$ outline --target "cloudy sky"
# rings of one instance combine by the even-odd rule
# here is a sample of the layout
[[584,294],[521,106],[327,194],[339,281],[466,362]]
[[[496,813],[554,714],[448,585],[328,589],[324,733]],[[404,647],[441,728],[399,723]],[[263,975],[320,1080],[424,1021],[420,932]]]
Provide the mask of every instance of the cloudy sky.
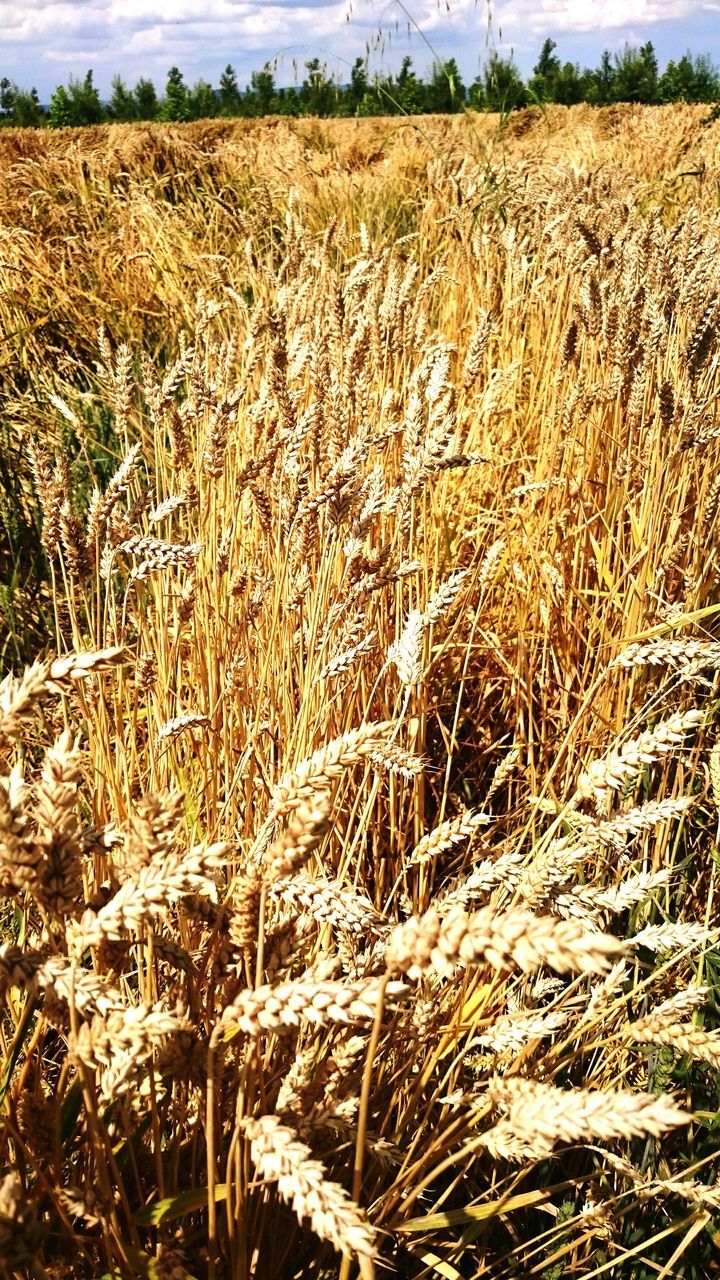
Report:
[[[114,72],[133,85],[139,76],[150,76],[161,88],[170,65],[179,65],[189,83],[201,77],[216,85],[220,71],[229,62],[235,66],[241,85],[247,83],[251,71],[278,57],[278,83],[291,83],[307,58],[318,56],[345,81],[349,64],[371,46],[370,70],[396,69],[405,53],[412,54],[416,68],[424,72],[434,56],[427,44],[441,57],[456,56],[467,82],[474,78],[487,55],[488,0],[302,0],[299,4],[288,0],[0,0],[0,72],[26,88],[34,84],[45,102],[55,85],[92,68],[101,93],[107,93]],[[493,0],[492,45],[505,53],[511,50],[524,73],[531,69],[545,35],[555,38],[562,58],[594,66],[603,50],[653,40],[661,63],[686,51],[707,52],[720,64],[720,0]]]

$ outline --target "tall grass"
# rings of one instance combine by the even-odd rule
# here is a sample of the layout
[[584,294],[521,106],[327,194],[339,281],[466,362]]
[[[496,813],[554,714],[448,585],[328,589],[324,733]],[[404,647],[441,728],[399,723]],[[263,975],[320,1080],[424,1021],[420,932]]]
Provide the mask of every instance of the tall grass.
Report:
[[720,126],[700,127],[700,110],[578,110],[519,116],[492,145],[487,121],[430,122],[427,137],[372,121],[103,130],[75,136],[7,135],[0,301],[5,423],[5,682],[0,689],[0,879],[3,896],[0,1259],[9,1275],[258,1277],[708,1275],[716,1249],[717,983],[718,668],[718,196],[703,168]]

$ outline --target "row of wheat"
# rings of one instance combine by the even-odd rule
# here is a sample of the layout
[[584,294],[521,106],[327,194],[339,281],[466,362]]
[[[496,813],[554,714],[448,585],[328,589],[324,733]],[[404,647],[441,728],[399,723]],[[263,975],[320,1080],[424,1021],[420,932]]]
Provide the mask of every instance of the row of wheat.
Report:
[[[44,570],[32,591],[52,625],[51,656],[15,670],[0,687],[0,886],[3,891],[0,1262],[11,1275],[238,1277],[399,1274],[429,1277],[598,1274],[613,1267],[704,1265],[718,1203],[712,1133],[720,1038],[709,1022],[715,1002],[715,834],[720,772],[715,730],[720,643],[712,637],[717,591],[717,216],[699,203],[670,221],[628,198],[632,178],[620,170],[586,175],[507,154],[492,172],[469,151],[422,162],[411,197],[412,223],[373,220],[363,207],[377,175],[348,172],[348,212],[331,219],[313,185],[252,184],[236,148],[234,196],[211,172],[176,205],[184,175],[85,192],[86,244],[112,200],[208,226],[241,201],[237,244],[208,242],[205,287],[170,325],[162,357],[101,333],[7,405],[28,474],[22,509],[39,512]],[[115,469],[99,481],[98,442],[109,421]],[[165,241],[143,249],[158,265]]]

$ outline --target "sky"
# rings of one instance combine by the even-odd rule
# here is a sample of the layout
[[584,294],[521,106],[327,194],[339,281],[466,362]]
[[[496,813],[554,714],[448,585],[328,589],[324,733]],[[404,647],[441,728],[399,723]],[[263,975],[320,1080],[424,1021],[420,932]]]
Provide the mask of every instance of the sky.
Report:
[[424,75],[435,55],[443,59],[455,55],[466,83],[472,83],[492,47],[514,58],[525,75],[532,69],[545,36],[555,39],[561,59],[596,66],[604,49],[614,51],[652,39],[661,65],[687,51],[709,54],[720,65],[720,0],[492,0],[491,45],[488,41],[488,0],[247,0],[0,0],[0,74],[27,88],[34,85],[45,103],[56,85],[92,69],[102,96],[109,94],[112,76],[118,73],[132,86],[141,75],[152,79],[161,90],[170,66],[179,66],[189,84],[202,77],[216,86],[221,70],[231,62],[243,88],[252,71],[277,58],[277,83],[286,85],[304,77],[303,62],[317,56],[345,83],[353,60],[370,49],[370,72],[397,70],[404,55],[411,54],[415,68]]

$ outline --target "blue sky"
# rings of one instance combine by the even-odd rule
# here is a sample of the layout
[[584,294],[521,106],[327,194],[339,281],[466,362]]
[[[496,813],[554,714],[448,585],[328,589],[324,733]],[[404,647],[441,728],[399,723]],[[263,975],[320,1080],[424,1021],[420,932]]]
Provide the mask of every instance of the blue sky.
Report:
[[[424,73],[433,55],[414,26],[408,35],[408,12],[439,56],[456,56],[467,83],[472,82],[487,54],[488,0],[338,0],[82,0],[0,0],[0,73],[26,87],[36,86],[44,102],[57,84],[92,67],[101,93],[108,93],[112,75],[117,72],[133,85],[139,76],[149,76],[162,88],[168,68],[177,63],[190,83],[201,77],[216,85],[220,70],[231,61],[243,86],[253,70],[279,55],[278,83],[291,84],[296,74],[302,79],[304,60],[318,55],[346,81],[348,65],[370,45],[370,70],[396,69],[405,53],[410,53],[418,70]],[[595,66],[603,50],[653,40],[661,63],[686,51],[707,52],[720,65],[720,0],[494,0],[492,18],[493,46],[502,52],[513,52],[523,72],[531,70],[545,35],[556,39],[560,57]]]

